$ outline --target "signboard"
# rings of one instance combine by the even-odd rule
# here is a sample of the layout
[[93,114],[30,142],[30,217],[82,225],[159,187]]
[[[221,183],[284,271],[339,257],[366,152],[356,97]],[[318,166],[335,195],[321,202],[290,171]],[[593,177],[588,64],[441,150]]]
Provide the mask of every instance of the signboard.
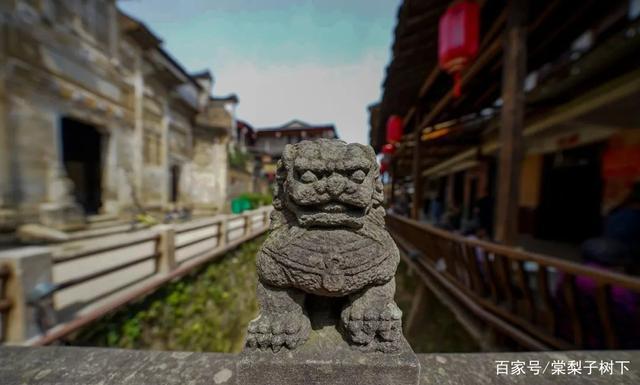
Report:
[[633,145],[628,145],[620,147],[613,147],[608,149],[603,153],[602,162],[602,175],[604,179],[617,178],[630,178],[628,179],[640,178],[640,144]]

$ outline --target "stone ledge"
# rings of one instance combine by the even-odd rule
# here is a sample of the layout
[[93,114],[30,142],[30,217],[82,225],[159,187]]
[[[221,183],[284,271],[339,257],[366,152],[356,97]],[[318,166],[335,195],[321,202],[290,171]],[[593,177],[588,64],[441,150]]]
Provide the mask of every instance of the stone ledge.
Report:
[[239,385],[287,385],[310,384],[359,385],[417,385],[419,380],[420,366],[417,357],[403,337],[401,350],[393,355],[379,352],[362,353],[349,346],[333,326],[329,325],[312,330],[308,342],[292,352],[284,348],[275,354],[270,350],[264,352],[259,350],[243,352],[240,356],[237,368]]
[[[211,353],[159,352],[93,348],[61,347],[27,348],[23,347],[0,347],[0,383],[4,385],[32,384],[37,385],[184,385],[240,384],[238,372],[241,355]],[[578,351],[574,352],[506,353],[442,354],[418,354],[421,365],[421,384],[461,384],[465,385],[500,384],[578,384],[582,385],[601,384],[640,384],[640,351]],[[585,375],[579,376],[567,375],[559,376],[549,374],[534,376],[496,376],[496,360],[523,361],[538,360],[543,363],[559,360],[596,360],[627,360],[629,371],[622,375]]]

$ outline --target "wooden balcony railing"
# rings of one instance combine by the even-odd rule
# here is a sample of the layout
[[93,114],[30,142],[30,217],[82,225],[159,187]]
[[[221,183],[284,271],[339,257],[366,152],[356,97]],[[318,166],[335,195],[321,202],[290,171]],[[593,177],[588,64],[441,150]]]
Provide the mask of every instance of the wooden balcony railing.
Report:
[[437,282],[470,311],[486,322],[495,330],[509,337],[523,347],[537,350],[556,349],[637,348],[640,320],[640,278],[592,267],[560,259],[523,251],[489,242],[471,239],[396,215],[388,215],[387,224],[407,260],[418,272],[422,278]]

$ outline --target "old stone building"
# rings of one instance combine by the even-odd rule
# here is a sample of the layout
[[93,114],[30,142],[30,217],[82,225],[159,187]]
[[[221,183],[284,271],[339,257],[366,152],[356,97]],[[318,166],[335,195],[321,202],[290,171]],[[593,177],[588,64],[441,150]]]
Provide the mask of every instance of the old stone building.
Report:
[[220,210],[226,202],[227,144],[236,125],[233,110],[238,98],[212,98],[213,78],[208,72],[192,76],[163,48],[161,40],[143,24],[118,10],[114,1],[44,1],[10,0],[0,4],[0,227],[7,229],[23,223],[39,222],[51,226],[67,228],[82,226],[87,215],[123,215],[140,209],[169,210],[182,207],[209,212]]

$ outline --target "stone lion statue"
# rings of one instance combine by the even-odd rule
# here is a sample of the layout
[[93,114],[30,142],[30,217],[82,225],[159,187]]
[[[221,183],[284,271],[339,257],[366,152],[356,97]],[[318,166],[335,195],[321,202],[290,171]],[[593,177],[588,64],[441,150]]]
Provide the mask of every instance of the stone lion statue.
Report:
[[398,249],[384,227],[383,191],[374,151],[371,147],[359,144],[348,144],[339,140],[319,139],[286,146],[277,169],[270,234],[257,255],[257,266],[259,281],[257,290],[261,313],[249,325],[247,343],[249,349],[271,349],[276,352],[283,347],[293,349],[307,341],[311,327],[306,297],[315,297],[323,301],[328,297],[342,298],[338,329],[349,343],[367,351],[393,352],[397,350],[401,337],[401,312],[394,301],[395,283],[394,275],[399,261]]

